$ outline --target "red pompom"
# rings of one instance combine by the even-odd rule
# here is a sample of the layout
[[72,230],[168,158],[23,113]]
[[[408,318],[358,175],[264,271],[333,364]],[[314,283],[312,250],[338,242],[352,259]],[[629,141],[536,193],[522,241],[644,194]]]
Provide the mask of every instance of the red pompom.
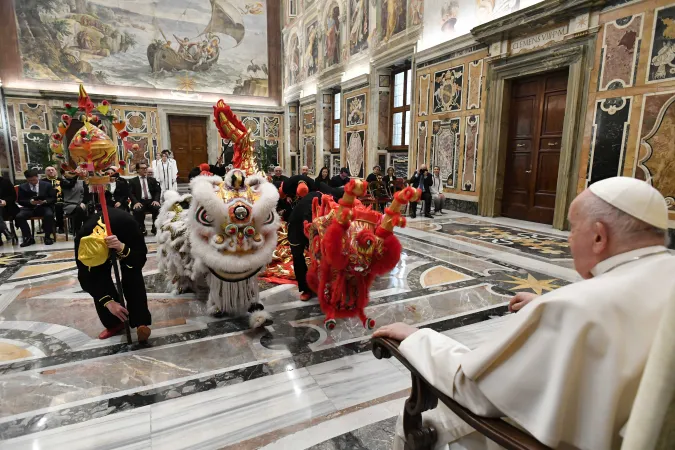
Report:
[[103,100],[102,103],[102,104],[107,106],[108,104],[109,106],[109,102],[107,100]]
[[200,171],[205,172],[209,172],[210,170],[210,165],[207,163],[201,163],[199,167]]
[[61,119],[65,122],[69,120],[70,118],[71,117],[66,114],[63,114],[61,117]]
[[123,167],[127,166],[126,165],[125,161],[121,160],[123,161],[119,161],[119,166],[123,168]]
[[65,107],[67,108],[71,108],[73,106],[69,103],[65,103]]
[[52,136],[53,139],[56,140],[61,140],[62,136],[58,133],[54,133]]
[[296,189],[296,193],[297,197],[301,198],[305,196],[309,193],[309,189],[306,183],[299,183]]
[[83,130],[80,133],[80,134],[82,137],[86,137],[87,135],[87,131]]

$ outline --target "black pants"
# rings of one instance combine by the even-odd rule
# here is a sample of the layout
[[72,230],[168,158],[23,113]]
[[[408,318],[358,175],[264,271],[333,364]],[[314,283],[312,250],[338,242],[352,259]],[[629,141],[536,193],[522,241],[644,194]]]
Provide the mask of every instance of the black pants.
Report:
[[76,205],[74,209],[66,215],[73,220],[72,221],[74,234],[78,233],[87,216],[86,210],[82,209],[79,205]]
[[45,237],[50,237],[53,233],[54,217],[54,213],[51,206],[40,205],[32,208],[21,208],[15,219],[16,224],[21,230],[23,239],[27,239],[31,237],[31,232],[30,227],[28,224],[28,219],[32,217],[43,217],[43,229],[45,233]]
[[[134,328],[142,325],[151,326],[151,315],[148,308],[147,297],[144,281],[141,269],[130,269],[125,267],[123,262],[118,263],[121,268],[121,272],[123,291],[125,299],[125,305],[129,313],[129,321],[130,327]],[[115,302],[119,300],[116,287],[110,271],[104,276],[99,275],[91,276],[91,273],[83,273],[82,268],[78,277],[83,288],[86,292],[88,283],[96,283],[105,286],[105,291]],[[104,306],[94,299],[96,310],[100,320],[105,328],[113,328],[122,322],[115,316]]]
[[63,228],[64,220],[64,203],[56,203],[54,206],[54,214],[56,226],[57,230]]
[[151,204],[153,200],[140,200],[142,207],[137,209],[132,209],[132,211],[134,218],[139,225],[140,230],[145,232],[145,215],[149,212],[152,216],[153,227],[158,214],[161,207],[157,206],[154,206]]
[[[7,226],[5,222],[5,209],[4,207],[0,207],[0,233],[4,234],[7,230]],[[0,242],[1,240],[1,235],[0,237]]]
[[307,272],[308,270],[304,254],[304,252],[310,242],[305,237],[305,243],[291,244],[291,249],[293,260],[294,271],[298,286],[298,291],[305,293],[310,293],[311,291],[307,283],[306,278]]
[[[430,215],[432,201],[430,192],[428,190],[421,193],[421,200],[425,202],[424,205],[424,215]],[[411,214],[414,218],[416,216],[417,208],[417,202],[410,202],[411,210]]]

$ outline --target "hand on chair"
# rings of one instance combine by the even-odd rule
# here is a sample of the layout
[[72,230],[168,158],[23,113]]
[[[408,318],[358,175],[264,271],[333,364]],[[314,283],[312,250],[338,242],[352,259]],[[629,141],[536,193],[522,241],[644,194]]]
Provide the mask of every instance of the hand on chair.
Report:
[[158,207],[160,206],[160,203],[156,201],[154,201],[150,204],[153,206]]
[[139,201],[138,203],[134,204],[133,209],[137,210],[138,209],[142,208],[142,205]]

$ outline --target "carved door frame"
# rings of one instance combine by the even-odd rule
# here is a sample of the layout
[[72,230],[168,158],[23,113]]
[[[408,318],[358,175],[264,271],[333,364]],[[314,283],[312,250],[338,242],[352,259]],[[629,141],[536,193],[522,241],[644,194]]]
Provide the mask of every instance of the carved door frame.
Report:
[[553,228],[562,229],[567,228],[567,213],[571,202],[576,195],[579,163],[581,154],[590,80],[590,73],[593,67],[596,35],[592,34],[564,41],[558,45],[530,53],[490,61],[487,65],[487,87],[488,93],[486,109],[485,141],[483,151],[481,174],[481,187],[479,195],[479,215],[494,217],[501,213],[508,132],[508,116],[510,104],[510,90],[512,81],[518,78],[561,69],[568,68],[569,72],[567,90],[566,110],[560,156],[553,223]]

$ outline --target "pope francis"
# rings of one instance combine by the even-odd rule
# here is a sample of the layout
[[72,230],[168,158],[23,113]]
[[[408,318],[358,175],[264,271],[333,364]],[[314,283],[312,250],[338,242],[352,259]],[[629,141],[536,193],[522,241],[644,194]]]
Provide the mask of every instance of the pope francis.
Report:
[[[598,450],[618,448],[621,444],[620,431],[628,419],[659,321],[666,304],[675,300],[675,257],[666,249],[668,221],[667,205],[663,196],[647,183],[633,178],[615,177],[595,183],[574,200],[569,211],[570,233],[569,242],[576,270],[585,279],[539,297],[518,294],[511,302],[510,308],[517,312],[491,341],[472,351],[452,339],[428,329],[421,330],[399,323],[380,328],[374,335],[401,340],[400,351],[428,382],[476,414],[491,417],[509,417],[545,445],[555,448]],[[450,449],[500,448],[476,433],[439,402],[439,407],[423,416],[440,433],[436,449],[448,448],[447,443],[455,443]],[[400,416],[394,444],[395,450],[405,447]]]

